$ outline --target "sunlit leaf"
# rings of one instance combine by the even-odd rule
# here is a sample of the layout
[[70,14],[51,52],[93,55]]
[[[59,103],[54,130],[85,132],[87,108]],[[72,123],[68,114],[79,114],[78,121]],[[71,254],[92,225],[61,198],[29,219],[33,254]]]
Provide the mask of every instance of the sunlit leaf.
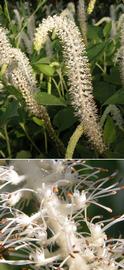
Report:
[[104,140],[107,145],[108,145],[114,142],[116,138],[116,133],[115,126],[113,120],[110,116],[108,116],[104,127]]
[[40,92],[36,94],[36,99],[39,104],[53,106],[66,106],[65,102],[63,98],[60,98],[53,95],[51,95],[45,92]]

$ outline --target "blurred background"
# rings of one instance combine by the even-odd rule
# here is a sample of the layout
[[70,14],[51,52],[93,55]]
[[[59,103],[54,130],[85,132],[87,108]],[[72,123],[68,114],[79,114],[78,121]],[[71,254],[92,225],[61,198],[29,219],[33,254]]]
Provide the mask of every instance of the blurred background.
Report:
[[[60,11],[64,9],[67,5],[68,3],[72,2],[74,3],[76,8],[77,8],[77,6],[78,0],[71,0],[73,1],[67,0],[32,0],[26,0],[28,1],[22,0],[13,0],[9,1],[5,0],[0,0],[0,4],[1,4],[3,8],[6,1],[7,1],[11,7],[15,8],[15,7],[19,5],[17,4],[22,5],[28,3],[32,8],[33,11],[37,6],[41,4],[46,4],[49,8],[50,6],[54,9],[52,10],[56,10]],[[106,0],[108,1],[100,0],[96,0],[95,9],[92,15],[92,17],[96,18],[97,15],[97,19],[102,18],[100,17],[108,16],[109,14],[109,8],[107,8],[111,5],[124,3],[123,2],[123,0]],[[87,4],[91,1],[89,0],[85,0],[86,4]]]

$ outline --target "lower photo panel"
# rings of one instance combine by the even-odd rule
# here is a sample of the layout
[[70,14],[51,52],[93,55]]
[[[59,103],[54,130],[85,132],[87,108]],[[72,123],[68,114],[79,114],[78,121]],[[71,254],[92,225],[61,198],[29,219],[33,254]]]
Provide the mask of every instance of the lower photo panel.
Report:
[[52,159],[48,160],[44,159],[39,160],[26,160],[0,160],[0,270],[18,269],[27,270],[33,269],[60,270],[107,270],[111,270],[124,269],[124,169],[124,160],[56,160]]

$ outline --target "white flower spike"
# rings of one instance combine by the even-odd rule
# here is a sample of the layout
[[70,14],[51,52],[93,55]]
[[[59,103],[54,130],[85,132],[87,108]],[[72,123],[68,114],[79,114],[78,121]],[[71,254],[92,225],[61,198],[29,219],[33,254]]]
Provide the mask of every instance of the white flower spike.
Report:
[[93,96],[93,91],[91,74],[90,70],[84,42],[82,41],[82,37],[77,27],[73,21],[68,19],[65,17],[58,16],[54,15],[56,16],[50,17],[50,16],[42,22],[36,30],[34,42],[34,48],[38,51],[43,47],[47,40],[49,36],[49,32],[55,31],[62,45],[63,49],[64,61],[65,59],[67,69],[67,73],[70,85],[69,92],[71,98],[71,102],[75,110],[75,113],[78,117],[83,126],[85,133],[88,137],[91,142],[101,154],[105,151],[105,147],[102,136],[102,132],[99,124],[96,107]]

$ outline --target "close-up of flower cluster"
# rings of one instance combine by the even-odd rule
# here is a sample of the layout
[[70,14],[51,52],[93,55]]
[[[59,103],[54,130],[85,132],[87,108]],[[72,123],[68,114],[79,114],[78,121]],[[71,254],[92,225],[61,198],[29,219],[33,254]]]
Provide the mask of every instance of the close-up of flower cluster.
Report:
[[[113,270],[124,269],[124,238],[120,235],[117,237],[108,236],[108,230],[116,224],[124,221],[124,214],[117,217],[112,217],[112,208],[99,201],[103,198],[113,197],[123,188],[116,179],[116,173],[111,174],[105,169],[88,165],[87,161],[78,160],[11,160],[5,164],[0,166],[0,264],[6,264],[27,267],[31,269],[52,269],[61,270],[65,269],[74,270],[106,270],[104,269]],[[105,219],[100,215],[91,215],[89,210],[92,206],[103,211],[108,212],[110,217]],[[100,177],[100,173],[107,173],[106,177]],[[25,208],[30,206],[31,201],[33,202],[30,211]]]
[[124,0],[15,0],[0,0],[0,270],[124,270],[124,106]]
[[47,158],[64,158],[68,159],[83,158],[124,158],[124,112],[123,108],[124,100],[123,90],[124,84],[124,33],[123,29],[124,23],[124,4],[122,0],[109,1],[99,0],[31,0],[24,1],[20,0],[14,1],[0,1],[0,113],[0,158],[5,158],[9,159],[16,158]]

